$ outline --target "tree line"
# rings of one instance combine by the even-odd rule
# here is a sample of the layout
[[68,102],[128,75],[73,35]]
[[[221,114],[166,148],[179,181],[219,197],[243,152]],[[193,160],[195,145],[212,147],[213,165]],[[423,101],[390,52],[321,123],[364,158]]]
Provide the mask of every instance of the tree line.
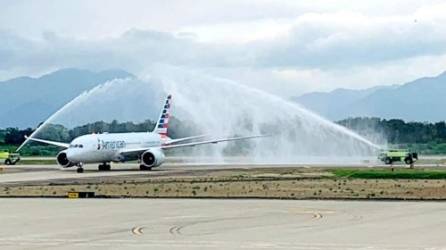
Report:
[[351,118],[339,121],[338,124],[346,127],[366,137],[371,134],[380,134],[391,144],[415,144],[438,143],[446,143],[446,123],[443,121],[434,123],[426,122],[406,122],[400,119],[388,119],[360,117],[358,118]]
[[[146,121],[139,123],[128,122],[120,123],[116,120],[109,123],[102,121],[87,124],[69,129],[62,125],[58,124],[46,124],[37,137],[62,142],[68,142],[79,136],[87,134],[108,132],[112,133],[129,132],[139,132],[148,131],[153,128],[155,124],[151,121]],[[25,140],[24,135],[30,135],[34,130],[30,128],[25,129],[11,128],[0,130],[0,143],[11,145],[19,145]]]
[[[72,128],[68,128],[59,124],[47,124],[38,133],[37,137],[44,139],[62,142],[69,142],[78,136],[95,133],[102,133],[106,132],[110,133],[143,132],[152,131],[155,126],[155,122],[148,120],[139,123],[129,122],[118,122],[116,119],[110,122],[99,121],[79,126]],[[28,128],[24,129],[12,128],[8,128],[4,129],[0,129],[0,145],[20,145],[25,139],[25,135],[29,135],[34,132],[34,129]],[[169,136],[173,138],[189,136],[195,133],[199,133],[193,128],[195,127],[192,122],[183,122],[171,116],[169,123]]]
[[[376,134],[382,135],[387,142],[391,144],[442,143],[446,143],[446,122],[440,122],[433,123],[425,122],[408,122],[398,119],[388,119],[360,117],[358,118],[351,118],[339,121],[337,123],[365,136]],[[107,132],[111,133],[130,132],[141,132],[152,131],[155,125],[155,122],[148,120],[139,123],[129,122],[119,122],[115,120],[111,122],[100,121],[79,126],[70,129],[58,124],[49,124],[43,129],[39,133],[38,137],[50,140],[65,142],[69,142],[75,138],[82,135],[94,133],[102,133]],[[0,129],[0,145],[18,145],[22,143],[25,135],[30,135],[34,130],[30,128],[23,129],[13,128],[7,128],[5,129]],[[180,121],[172,117],[170,123],[169,136],[172,138],[194,135],[200,133],[193,128],[197,127],[190,121]]]

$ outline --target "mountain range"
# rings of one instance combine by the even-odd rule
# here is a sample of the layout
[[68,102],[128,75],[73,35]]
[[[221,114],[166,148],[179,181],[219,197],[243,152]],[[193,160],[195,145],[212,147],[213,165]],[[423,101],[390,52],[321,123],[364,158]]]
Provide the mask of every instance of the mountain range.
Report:
[[[446,107],[446,72],[434,77],[425,77],[401,85],[381,86],[361,90],[339,89],[329,92],[314,92],[291,98],[307,108],[331,120],[335,121],[351,117],[377,117],[390,119],[395,118],[411,121],[441,121],[446,119],[446,110],[442,108]],[[35,127],[71,100],[83,92],[107,81],[119,78],[135,78],[132,74],[119,69],[96,72],[79,69],[70,68],[56,71],[36,78],[22,77],[0,82],[1,95],[0,102],[0,128],[11,127],[25,128],[30,127]]]
[[329,92],[314,92],[291,98],[307,108],[331,120],[335,121],[352,117],[377,117],[389,119],[402,119],[408,121],[425,121],[429,122],[442,121],[446,120],[446,97],[446,71],[438,76],[421,78],[401,85],[381,86],[361,90],[339,89]]
[[0,128],[11,127],[17,127],[21,128],[30,127],[35,127],[68,102],[83,92],[112,79],[133,77],[133,75],[122,70],[109,70],[98,72],[70,68],[56,71],[37,78],[25,77],[21,77],[1,82],[0,83],[1,96],[0,101]]

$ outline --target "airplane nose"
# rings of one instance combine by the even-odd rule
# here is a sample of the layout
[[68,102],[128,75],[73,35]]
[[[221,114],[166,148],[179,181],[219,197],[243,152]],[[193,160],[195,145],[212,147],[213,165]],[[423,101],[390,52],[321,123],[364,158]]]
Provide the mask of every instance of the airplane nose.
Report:
[[67,159],[71,161],[73,157],[73,153],[72,150],[68,149],[66,152],[66,155]]
[[72,162],[80,161],[79,160],[79,152],[74,151],[76,150],[68,149],[66,153],[67,157],[68,160]]

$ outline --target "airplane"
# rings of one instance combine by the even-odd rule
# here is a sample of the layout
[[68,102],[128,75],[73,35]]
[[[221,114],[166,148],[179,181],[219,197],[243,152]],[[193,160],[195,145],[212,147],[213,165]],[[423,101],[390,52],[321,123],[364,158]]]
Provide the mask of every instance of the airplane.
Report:
[[66,143],[47,140],[25,136],[26,140],[17,151],[29,140],[57,146],[65,149],[57,153],[56,161],[62,168],[77,167],[77,172],[80,173],[84,172],[83,165],[89,163],[100,163],[98,167],[98,171],[107,171],[111,170],[110,162],[124,162],[132,160],[139,160],[140,166],[140,170],[151,170],[162,165],[165,160],[165,156],[164,152],[171,149],[224,142],[265,137],[265,135],[259,135],[239,137],[231,137],[218,139],[190,142],[190,141],[206,137],[206,135],[193,136],[176,139],[172,139],[167,136],[167,132],[169,123],[172,95],[168,95],[161,113],[155,127],[152,132],[114,133],[90,134],[77,137],[70,143]]

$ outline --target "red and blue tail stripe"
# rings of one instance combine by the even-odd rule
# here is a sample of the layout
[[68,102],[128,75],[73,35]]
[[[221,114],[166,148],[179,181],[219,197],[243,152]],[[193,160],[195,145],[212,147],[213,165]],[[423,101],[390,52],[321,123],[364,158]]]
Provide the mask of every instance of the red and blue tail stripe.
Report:
[[171,95],[168,95],[166,100],[162,111],[160,115],[160,117],[153,132],[157,133],[164,137],[167,136],[167,132],[170,115],[170,112],[172,97]]

